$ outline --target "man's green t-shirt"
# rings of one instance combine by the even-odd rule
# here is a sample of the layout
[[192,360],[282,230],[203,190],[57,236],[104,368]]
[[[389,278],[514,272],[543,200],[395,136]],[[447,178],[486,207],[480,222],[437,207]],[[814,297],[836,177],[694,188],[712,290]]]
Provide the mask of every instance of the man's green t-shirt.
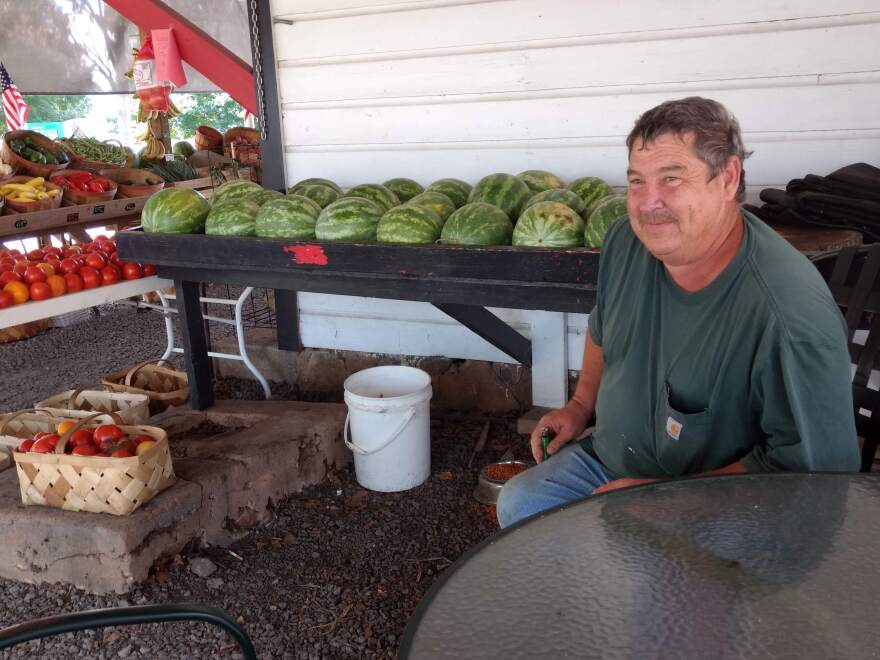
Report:
[[856,471],[859,467],[851,388],[851,371],[845,323],[816,267],[762,221],[743,210],[745,229],[741,246],[730,264],[706,288],[689,294],[675,284],[660,261],[653,257],[636,237],[626,217],[614,223],[604,239],[597,288],[597,302],[588,320],[590,336],[603,351],[604,367],[597,399],[595,432],[583,442],[613,474],[628,477],[672,477],[712,470],[741,461],[749,471]]

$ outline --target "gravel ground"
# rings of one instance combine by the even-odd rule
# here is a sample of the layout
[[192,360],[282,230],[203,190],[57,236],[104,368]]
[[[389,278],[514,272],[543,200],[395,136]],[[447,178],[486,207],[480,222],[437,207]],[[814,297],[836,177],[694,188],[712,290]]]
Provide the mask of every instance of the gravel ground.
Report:
[[[230,549],[192,548],[155,566],[150,579],[125,596],[93,596],[63,585],[33,586],[0,579],[0,627],[58,613],[148,603],[195,602],[223,608],[242,624],[254,642],[260,658],[393,658],[410,613],[437,577],[463,552],[495,532],[494,508],[477,504],[471,497],[479,466],[512,448],[520,458],[527,452],[513,420],[493,419],[487,447],[470,468],[466,465],[486,418],[446,416],[432,420],[432,475],[424,485],[403,493],[382,494],[360,489],[351,467],[333,474],[322,484],[279,504],[270,522],[256,529]],[[165,342],[160,316],[109,307],[104,315],[72,328],[56,329],[32,340],[0,346],[0,370],[6,381],[0,400],[3,409],[18,409],[77,382],[92,382],[108,371],[160,354]],[[205,624],[176,623],[97,630],[28,643],[0,654],[0,658],[235,658],[238,647],[225,633]],[[219,383],[217,395],[261,398],[251,382],[230,380]],[[274,390],[283,397],[290,389],[276,383]]]

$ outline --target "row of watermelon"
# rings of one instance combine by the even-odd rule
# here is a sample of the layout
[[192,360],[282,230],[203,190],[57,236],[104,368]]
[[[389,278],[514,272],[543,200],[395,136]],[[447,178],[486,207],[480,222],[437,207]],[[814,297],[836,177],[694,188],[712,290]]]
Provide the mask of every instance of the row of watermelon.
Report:
[[605,232],[613,220],[626,214],[625,195],[615,195],[606,182],[592,176],[574,180],[566,189],[559,178],[548,172],[533,170],[516,175],[498,174],[488,175],[474,186],[457,179],[442,179],[425,188],[411,179],[399,178],[380,184],[357,185],[344,194],[341,188],[329,179],[305,179],[288,189],[288,195],[265,189],[250,181],[234,181],[223,184],[215,191],[211,205],[196,191],[180,188],[165,189],[152,197],[143,209],[142,220],[145,231],[281,238],[296,240],[337,240],[424,244],[438,242],[447,244],[543,246],[548,247],[600,246]]

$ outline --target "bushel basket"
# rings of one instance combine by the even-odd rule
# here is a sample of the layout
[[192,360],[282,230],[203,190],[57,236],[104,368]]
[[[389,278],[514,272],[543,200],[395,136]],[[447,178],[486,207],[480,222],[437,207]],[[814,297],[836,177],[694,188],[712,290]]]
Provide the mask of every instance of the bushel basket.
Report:
[[150,400],[147,395],[124,392],[112,392],[90,388],[80,388],[73,390],[69,390],[35,404],[35,408],[48,411],[57,416],[77,418],[94,413],[116,413],[120,418],[122,423],[131,425],[144,424],[150,416],[149,407]]
[[70,455],[64,454],[64,449],[71,435],[80,428],[92,429],[96,426],[94,418],[84,418],[60,438],[54,453],[13,452],[20,484],[22,503],[26,505],[42,505],[74,511],[128,515],[174,483],[175,478],[166,432],[160,428],[148,426],[120,426],[127,435],[148,435],[156,440],[156,444],[139,456],[122,458]]
[[[154,360],[141,363],[133,367],[108,374],[101,383],[108,391],[147,395],[150,400],[150,413],[156,415],[169,407],[181,405],[189,399],[189,387],[186,373],[177,370],[172,363],[166,360]],[[159,366],[163,362],[170,367]]]

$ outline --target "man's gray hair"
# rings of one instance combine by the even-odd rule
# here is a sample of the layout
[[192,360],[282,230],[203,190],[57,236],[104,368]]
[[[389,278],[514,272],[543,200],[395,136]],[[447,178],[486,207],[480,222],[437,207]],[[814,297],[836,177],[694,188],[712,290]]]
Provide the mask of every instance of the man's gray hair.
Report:
[[[670,133],[681,136],[689,132],[695,135],[694,147],[696,154],[710,169],[710,180],[721,173],[731,156],[735,156],[742,162],[752,153],[745,150],[738,121],[725,107],[716,101],[700,97],[689,97],[682,99],[667,101],[643,113],[637,120],[625,143],[630,153],[637,138],[643,146],[664,134]],[[741,203],[745,198],[745,173],[743,169],[736,198]]]

